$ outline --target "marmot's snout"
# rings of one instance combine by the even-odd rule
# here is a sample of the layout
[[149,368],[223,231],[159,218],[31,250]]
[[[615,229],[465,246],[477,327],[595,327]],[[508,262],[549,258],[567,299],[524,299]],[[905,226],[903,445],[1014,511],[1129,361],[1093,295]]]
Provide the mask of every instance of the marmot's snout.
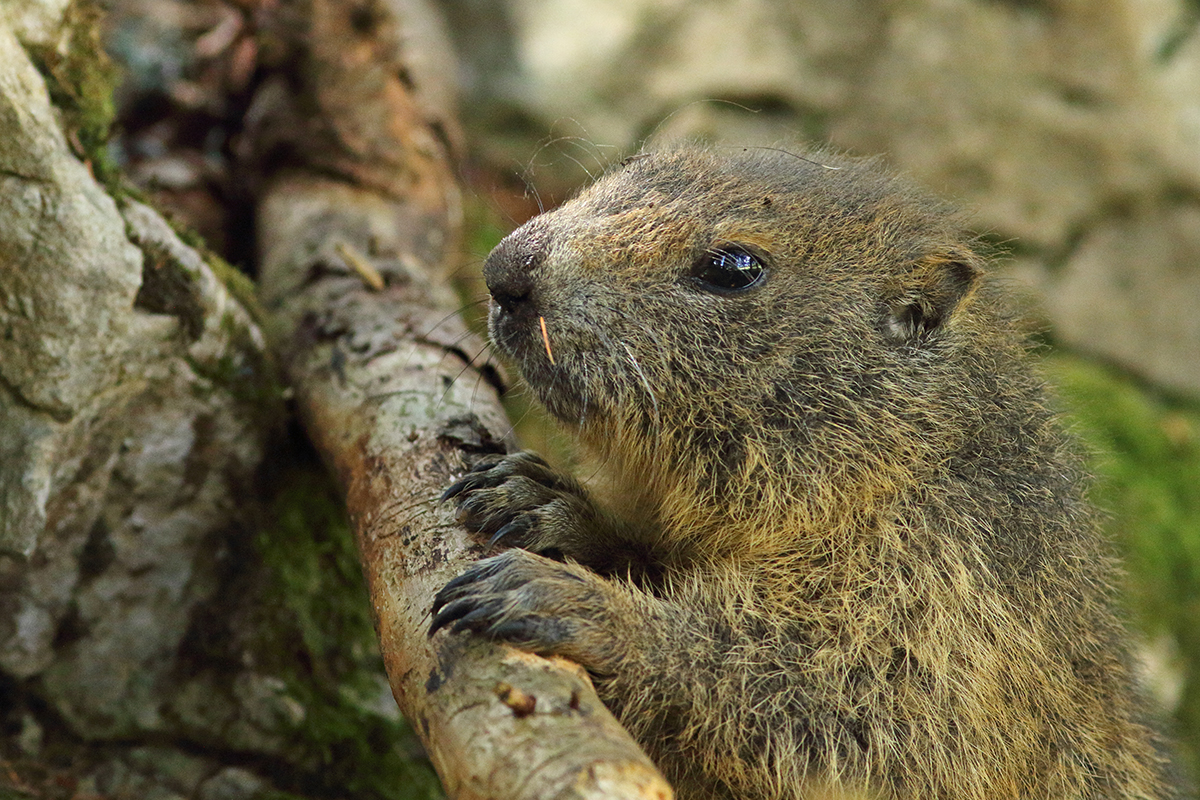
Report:
[[521,317],[538,316],[535,274],[545,259],[546,251],[544,235],[526,225],[509,235],[494,249],[485,262],[483,273],[489,291],[495,303],[506,313]]

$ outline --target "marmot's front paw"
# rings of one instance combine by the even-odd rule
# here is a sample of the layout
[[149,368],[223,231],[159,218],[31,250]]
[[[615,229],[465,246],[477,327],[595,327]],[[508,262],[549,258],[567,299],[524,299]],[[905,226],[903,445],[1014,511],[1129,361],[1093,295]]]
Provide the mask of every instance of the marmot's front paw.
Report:
[[561,563],[530,553],[515,549],[476,563],[446,585],[435,598],[429,635],[448,625],[454,633],[470,630],[539,654],[566,656],[598,674],[611,674],[617,663],[621,650],[614,632],[611,609],[614,590],[607,582],[579,565]]
[[456,499],[460,521],[468,530],[490,536],[489,545],[500,543],[515,546],[554,557],[579,557],[571,543],[578,541],[582,521],[594,516],[590,501],[578,483],[556,472],[541,458],[530,452],[524,451],[485,459],[441,495],[443,500]]

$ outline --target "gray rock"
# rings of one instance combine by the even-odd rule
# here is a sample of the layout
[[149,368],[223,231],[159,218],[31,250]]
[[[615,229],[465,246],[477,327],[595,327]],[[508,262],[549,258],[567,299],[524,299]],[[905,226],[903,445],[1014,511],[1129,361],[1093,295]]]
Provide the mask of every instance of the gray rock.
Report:
[[140,284],[142,255],[124,236],[124,223],[114,204],[68,148],[49,105],[43,81],[8,28],[0,27],[0,298],[0,395],[0,449],[6,468],[0,471],[0,550],[30,556],[47,521],[47,505],[55,491],[78,478],[73,469],[83,465],[87,430],[110,410],[121,408],[134,389],[121,383],[131,349],[161,326],[154,320],[130,313]]
[[69,148],[51,108],[43,82],[10,30],[0,23],[0,356],[0,553],[0,623],[0,669],[18,678],[41,676],[45,699],[78,734],[90,739],[166,731],[171,723],[162,715],[181,679],[173,672],[195,608],[215,591],[222,543],[236,519],[239,492],[261,459],[267,434],[262,407],[270,381],[263,372],[265,341],[256,324],[198,254],[182,242],[155,211],[129,200],[120,209]]
[[269,786],[260,777],[245,769],[228,767],[202,783],[199,787],[196,797],[200,800],[250,800],[262,794]]
[[1073,347],[1134,366],[1166,388],[1183,392],[1200,393],[1200,300],[1200,204],[1187,202],[1149,207],[1121,215],[1108,216],[1085,233],[1061,270],[1041,272],[1048,311],[1062,340]]
[[45,44],[54,40],[58,33],[58,24],[71,0],[0,0],[0,19],[5,20],[19,39],[24,42]]

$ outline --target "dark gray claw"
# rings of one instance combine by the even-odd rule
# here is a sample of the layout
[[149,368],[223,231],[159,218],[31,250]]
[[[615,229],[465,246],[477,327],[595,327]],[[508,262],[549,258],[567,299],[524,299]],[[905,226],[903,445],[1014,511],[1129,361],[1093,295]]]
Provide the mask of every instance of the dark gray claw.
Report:
[[516,532],[527,532],[532,524],[527,516],[520,516],[504,525],[495,532],[489,540],[487,546],[491,549],[504,538]]
[[454,625],[450,632],[457,634],[467,630],[479,630],[487,627],[487,623],[499,616],[500,608],[500,602],[494,601],[477,608],[462,616]]
[[472,478],[469,472],[467,476],[459,480],[446,489],[440,497],[440,501],[444,502],[459,495],[471,485]]
[[440,498],[443,502],[457,496],[465,491],[492,485],[496,485],[504,479],[498,476],[489,482],[487,473],[495,467],[502,459],[498,457],[484,459],[469,469],[464,476],[445,490]]
[[[472,599],[460,599],[452,602],[447,605],[438,613],[434,616],[427,635],[431,636],[443,627],[453,622],[459,621],[473,612],[476,604]],[[458,624],[454,629],[458,631]]]
[[460,590],[469,585],[490,576],[500,569],[500,565],[488,562],[475,564],[447,583],[437,594],[434,599],[431,611],[436,615],[442,607],[453,601],[457,600],[462,593]]

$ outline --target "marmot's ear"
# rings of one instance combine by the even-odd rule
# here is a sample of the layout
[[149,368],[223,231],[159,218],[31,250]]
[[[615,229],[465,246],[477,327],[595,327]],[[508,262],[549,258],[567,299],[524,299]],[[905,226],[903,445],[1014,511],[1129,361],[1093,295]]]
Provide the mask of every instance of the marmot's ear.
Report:
[[912,343],[943,326],[977,284],[981,273],[976,257],[969,253],[947,253],[928,257],[914,264],[900,290],[887,301],[881,328],[885,337],[896,343]]

